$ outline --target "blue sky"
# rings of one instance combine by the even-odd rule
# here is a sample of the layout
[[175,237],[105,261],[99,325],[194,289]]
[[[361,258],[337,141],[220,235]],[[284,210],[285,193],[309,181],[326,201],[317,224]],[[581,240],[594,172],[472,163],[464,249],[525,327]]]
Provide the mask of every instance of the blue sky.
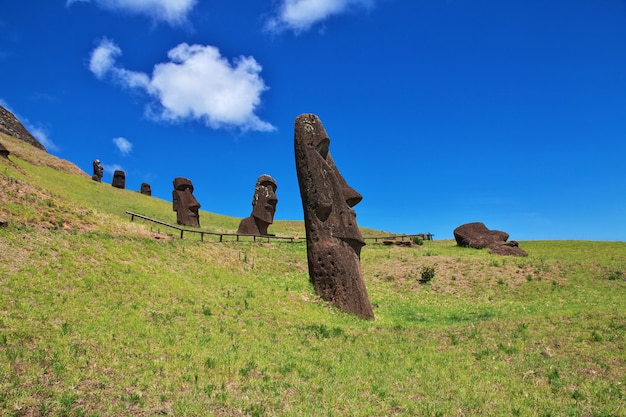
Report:
[[141,182],[150,182],[154,196],[171,202],[172,180],[179,175],[192,179],[201,209],[239,218],[249,216],[256,177],[267,172],[278,182],[276,219],[303,219],[293,152],[293,121],[301,113],[317,113],[330,136],[332,156],[346,180],[365,197],[356,208],[359,225],[397,233],[433,232],[436,239],[453,238],[452,229],[467,222],[482,221],[490,228],[507,231],[514,240],[563,239],[626,240],[626,2],[619,0],[441,0],[419,1],[383,0],[45,0],[0,0],[0,103],[16,114],[54,155],[71,161],[91,175],[93,159],[99,158],[105,168],[104,182],[111,183],[113,169],[125,169],[128,189],[139,190]]

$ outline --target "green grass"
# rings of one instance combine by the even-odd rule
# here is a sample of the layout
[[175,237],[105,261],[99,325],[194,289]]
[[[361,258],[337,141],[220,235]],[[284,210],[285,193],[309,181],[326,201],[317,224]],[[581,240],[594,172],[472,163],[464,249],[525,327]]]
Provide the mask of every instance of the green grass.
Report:
[[[126,209],[174,223],[171,203],[91,181],[88,177],[67,173],[10,156],[13,162],[0,161],[0,218],[9,219],[9,227],[0,228],[0,415],[118,416],[153,415],[198,416],[310,416],[475,416],[626,416],[626,313],[623,301],[626,288],[626,244],[622,242],[519,242],[530,255],[525,258],[500,257],[484,251],[456,247],[453,241],[427,241],[411,248],[368,244],[362,251],[362,267],[377,320],[365,321],[339,311],[317,297],[308,281],[305,244],[281,242],[202,242],[192,237],[181,240],[144,221],[130,222]],[[202,212],[203,229],[217,231],[236,231],[238,219]],[[270,230],[277,234],[304,236],[301,222],[277,222]],[[433,273],[429,282],[419,282],[425,268]]]

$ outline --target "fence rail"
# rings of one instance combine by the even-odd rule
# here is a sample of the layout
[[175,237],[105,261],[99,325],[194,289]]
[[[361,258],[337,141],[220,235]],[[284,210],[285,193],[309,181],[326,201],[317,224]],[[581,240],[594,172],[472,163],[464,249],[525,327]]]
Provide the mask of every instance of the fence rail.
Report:
[[404,241],[405,237],[406,239],[411,240],[416,237],[420,237],[424,240],[433,240],[434,234],[428,233],[421,233],[417,234],[411,234],[393,235],[389,236],[371,237],[364,237],[365,240],[374,240],[375,244],[379,241],[398,241],[396,240]]
[[[252,237],[254,241],[267,239],[268,242],[273,239],[282,240],[293,242],[302,241],[297,237],[290,237],[270,235],[262,235],[264,236],[246,234],[211,232],[207,231],[190,229],[166,223],[134,212],[127,211],[125,212],[131,216],[131,221],[134,221],[135,217],[139,218],[167,227],[180,231],[180,238],[183,239],[185,233],[193,233],[200,234],[201,241],[204,241],[204,235],[219,236],[219,242],[223,242],[224,237],[234,237],[237,242],[240,237]],[[430,233],[409,234],[375,237],[364,237],[364,240],[373,240],[376,244],[379,240],[383,242],[390,241],[404,241],[405,237],[409,241],[415,237],[420,237],[425,240],[432,240],[433,234]]]
[[180,231],[180,238],[183,239],[185,233],[193,233],[200,234],[201,241],[204,241],[204,235],[219,236],[219,242],[223,242],[224,237],[235,237],[238,242],[240,237],[252,237],[254,241],[267,239],[268,242],[273,239],[280,240],[287,240],[291,242],[299,241],[299,237],[290,237],[270,235],[266,235],[260,236],[261,235],[244,234],[232,233],[212,232],[201,230],[197,230],[185,228],[179,226],[173,225],[132,212],[126,210],[126,214],[131,215],[131,221],[134,221],[135,217],[137,217],[167,227]]

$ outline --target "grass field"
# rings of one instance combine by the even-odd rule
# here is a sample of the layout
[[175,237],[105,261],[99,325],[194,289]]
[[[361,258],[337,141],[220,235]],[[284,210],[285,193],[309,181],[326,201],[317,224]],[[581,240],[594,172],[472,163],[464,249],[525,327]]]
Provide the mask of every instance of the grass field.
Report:
[[[130,222],[126,209],[174,224],[171,203],[91,181],[75,167],[0,135],[0,141],[13,152],[10,161],[0,159],[0,219],[8,220],[8,226],[0,228],[0,415],[5,416],[437,416],[626,416],[626,305],[626,242],[557,241],[519,242],[529,257],[500,257],[481,250],[458,248],[453,241],[429,241],[410,247],[367,245],[362,252],[362,267],[377,320],[365,321],[339,311],[317,297],[308,281],[305,242],[202,242],[194,236],[181,240],[169,230],[144,221]],[[235,232],[239,219],[201,212],[202,230]],[[302,222],[277,221],[269,230],[279,235],[304,237]],[[426,284],[419,281],[430,267],[435,276]]]

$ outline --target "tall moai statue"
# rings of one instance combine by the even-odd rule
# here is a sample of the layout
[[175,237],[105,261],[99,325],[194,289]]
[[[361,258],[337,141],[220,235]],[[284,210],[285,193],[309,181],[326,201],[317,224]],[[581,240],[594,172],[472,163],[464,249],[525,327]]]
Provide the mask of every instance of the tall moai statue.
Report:
[[92,180],[99,182],[101,182],[103,175],[104,170],[103,167],[98,159],[97,159],[92,162],[93,167],[93,173]]
[[367,319],[374,319],[374,315],[362,275],[360,264],[360,252],[365,243],[358,228],[355,211],[351,208],[361,201],[362,196],[349,186],[336,167],[329,151],[330,140],[319,118],[313,114],[302,114],[296,118],[294,138],[296,167],[304,214],[306,234],[308,264],[310,279],[318,295],[344,310]]
[[174,189],[172,193],[173,209],[177,214],[177,223],[182,225],[193,226],[199,226],[199,211],[200,205],[193,195],[194,188],[192,183],[188,178],[178,177],[173,180]]
[[112,186],[117,188],[124,189],[125,189],[125,183],[126,175],[124,171],[122,170],[115,170],[113,176],[112,182]]
[[276,195],[277,185],[275,179],[265,173],[258,178],[252,202],[253,209],[251,215],[240,222],[237,234],[264,235],[268,235],[267,230],[270,224],[272,224],[278,201]]

